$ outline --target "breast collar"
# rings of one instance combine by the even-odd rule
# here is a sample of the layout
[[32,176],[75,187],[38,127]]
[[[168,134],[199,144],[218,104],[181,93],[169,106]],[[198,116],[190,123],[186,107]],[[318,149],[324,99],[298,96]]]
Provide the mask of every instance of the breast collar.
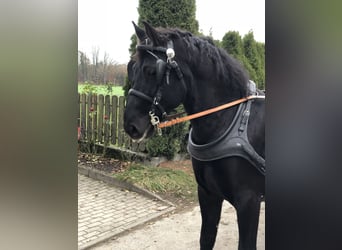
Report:
[[[247,136],[247,131],[250,112],[251,105],[254,100],[247,100],[249,101],[240,104],[232,122],[226,131],[217,139],[213,141],[206,144],[199,145],[194,143],[192,139],[192,128],[190,131],[187,148],[190,155],[194,158],[201,161],[211,161],[220,159],[228,157],[236,156],[241,157],[245,159],[255,166],[258,171],[264,175],[266,171],[265,159],[260,156],[254,149],[250,143]],[[250,86],[250,90],[254,88],[255,91],[255,84],[254,87]]]

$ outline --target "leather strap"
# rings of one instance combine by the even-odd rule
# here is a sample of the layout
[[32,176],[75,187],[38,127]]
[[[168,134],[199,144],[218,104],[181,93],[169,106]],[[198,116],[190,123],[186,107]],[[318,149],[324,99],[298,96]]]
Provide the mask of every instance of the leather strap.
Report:
[[200,112],[190,115],[179,118],[171,119],[173,120],[163,122],[159,124],[158,125],[159,128],[162,128],[170,126],[183,122],[201,117],[218,111],[229,108],[236,105],[251,99],[265,99],[265,96],[253,95],[233,101],[229,103],[224,104],[220,106],[216,107]]

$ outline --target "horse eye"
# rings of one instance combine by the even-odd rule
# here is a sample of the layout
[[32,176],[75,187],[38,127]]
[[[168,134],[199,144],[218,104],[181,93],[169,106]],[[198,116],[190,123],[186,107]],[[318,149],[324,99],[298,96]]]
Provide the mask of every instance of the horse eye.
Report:
[[156,69],[153,67],[145,67],[143,70],[146,75],[152,76],[156,75]]
[[148,72],[150,73],[147,74],[154,76],[152,75],[156,75],[156,70],[154,69]]

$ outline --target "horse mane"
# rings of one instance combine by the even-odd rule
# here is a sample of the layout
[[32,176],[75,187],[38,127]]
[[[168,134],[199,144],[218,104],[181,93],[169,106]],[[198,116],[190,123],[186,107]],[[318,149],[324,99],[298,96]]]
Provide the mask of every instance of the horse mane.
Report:
[[182,42],[183,46],[184,58],[192,68],[199,68],[202,64],[202,69],[197,70],[205,70],[211,72],[215,72],[214,76],[217,81],[224,82],[228,88],[229,87],[239,91],[242,97],[247,95],[247,83],[249,79],[248,74],[241,63],[228,54],[225,50],[216,46],[210,37],[200,36],[196,36],[189,32],[176,28],[157,28],[160,35],[161,42],[165,45],[170,38],[175,44],[178,40]]

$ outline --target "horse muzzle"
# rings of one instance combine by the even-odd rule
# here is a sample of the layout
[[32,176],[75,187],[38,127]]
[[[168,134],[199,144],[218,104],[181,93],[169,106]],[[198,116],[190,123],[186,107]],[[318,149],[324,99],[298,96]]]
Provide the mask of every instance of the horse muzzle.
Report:
[[141,142],[143,140],[152,136],[154,128],[151,124],[150,122],[144,123],[140,121],[133,121],[129,122],[124,122],[124,129],[127,134],[135,141],[137,142]]

